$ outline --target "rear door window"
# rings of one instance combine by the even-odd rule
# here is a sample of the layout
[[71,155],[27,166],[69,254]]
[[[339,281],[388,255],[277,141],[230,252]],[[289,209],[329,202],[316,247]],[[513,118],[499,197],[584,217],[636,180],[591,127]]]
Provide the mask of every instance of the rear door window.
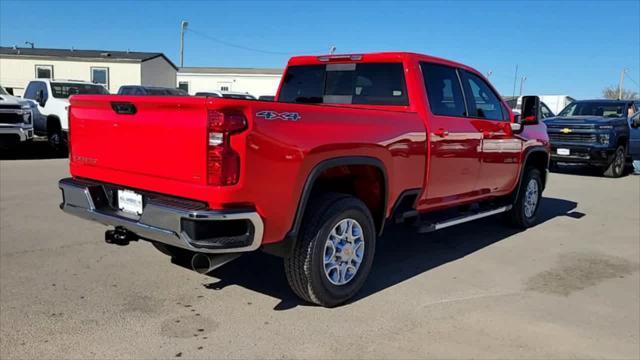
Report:
[[449,116],[466,117],[466,112],[464,98],[459,79],[456,69],[448,66],[430,63],[421,63],[421,68],[426,89],[430,108],[432,113],[436,115]]
[[345,64],[308,65],[300,66],[292,66],[288,68],[279,97],[279,102],[308,103],[391,105],[408,105],[403,66],[401,63],[349,63]]

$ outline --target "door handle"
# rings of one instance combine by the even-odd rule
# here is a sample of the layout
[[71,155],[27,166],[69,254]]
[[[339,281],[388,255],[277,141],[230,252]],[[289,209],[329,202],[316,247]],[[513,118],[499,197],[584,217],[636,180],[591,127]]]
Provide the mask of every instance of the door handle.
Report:
[[441,137],[445,137],[449,135],[449,131],[442,128],[439,128],[432,133],[435,135]]

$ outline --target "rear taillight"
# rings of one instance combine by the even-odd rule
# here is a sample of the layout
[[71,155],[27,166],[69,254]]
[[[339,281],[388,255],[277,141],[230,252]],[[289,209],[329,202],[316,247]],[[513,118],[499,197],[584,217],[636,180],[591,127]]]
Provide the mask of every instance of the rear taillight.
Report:
[[230,136],[247,129],[247,121],[243,114],[229,114],[211,110],[208,112],[207,153],[207,181],[208,185],[233,185],[238,182],[240,174],[240,156],[230,145]]

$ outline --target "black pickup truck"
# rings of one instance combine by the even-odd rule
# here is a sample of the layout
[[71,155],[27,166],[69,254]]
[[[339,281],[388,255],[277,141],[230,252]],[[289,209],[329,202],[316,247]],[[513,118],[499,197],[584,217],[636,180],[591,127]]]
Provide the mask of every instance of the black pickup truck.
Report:
[[547,130],[552,147],[551,166],[557,166],[557,162],[570,163],[583,163],[601,168],[605,177],[618,177],[623,176],[626,162],[629,158],[629,139],[630,130],[628,122],[628,117],[640,108],[640,101],[635,100],[582,100],[572,102],[555,117],[548,118],[544,121],[547,126]]

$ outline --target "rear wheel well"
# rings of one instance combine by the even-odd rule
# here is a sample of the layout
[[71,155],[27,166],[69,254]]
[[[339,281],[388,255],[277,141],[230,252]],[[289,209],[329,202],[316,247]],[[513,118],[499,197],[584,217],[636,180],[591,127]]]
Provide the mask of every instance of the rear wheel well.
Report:
[[300,196],[295,216],[290,230],[283,241],[263,246],[262,250],[271,254],[283,257],[289,256],[296,242],[303,218],[308,211],[308,207],[313,197],[329,192],[347,194],[358,198],[365,204],[372,215],[377,234],[382,232],[385,223],[387,199],[387,175],[383,164],[379,159],[368,157],[344,157],[325,160],[312,169],[307,178]]
[[362,200],[372,214],[377,233],[381,231],[383,226],[385,214],[386,202],[385,198],[386,188],[384,175],[381,169],[373,165],[350,164],[350,165],[337,166],[325,169],[317,176],[314,182],[309,195],[311,198],[319,195],[323,193],[331,192],[347,194]]

